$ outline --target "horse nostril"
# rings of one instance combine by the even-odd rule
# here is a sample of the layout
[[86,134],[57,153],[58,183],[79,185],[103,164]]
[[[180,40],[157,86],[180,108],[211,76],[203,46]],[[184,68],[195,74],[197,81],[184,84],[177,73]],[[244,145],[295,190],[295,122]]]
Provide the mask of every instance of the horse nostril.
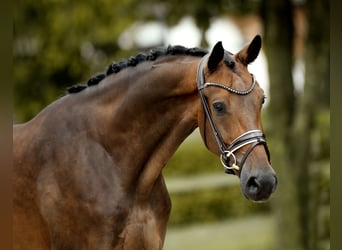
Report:
[[246,194],[248,198],[257,201],[263,201],[268,199],[270,195],[274,192],[277,186],[277,178],[275,175],[271,174],[270,175],[266,175],[254,176],[250,177],[247,182],[245,188]]
[[249,193],[252,194],[256,194],[258,193],[260,188],[260,184],[257,179],[256,177],[252,177],[248,180],[247,184],[247,188]]

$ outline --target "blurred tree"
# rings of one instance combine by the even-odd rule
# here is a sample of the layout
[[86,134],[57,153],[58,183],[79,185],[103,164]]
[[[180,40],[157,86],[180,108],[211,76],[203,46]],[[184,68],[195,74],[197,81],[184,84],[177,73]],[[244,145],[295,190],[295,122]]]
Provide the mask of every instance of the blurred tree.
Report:
[[[317,230],[318,212],[318,204],[314,204],[318,184],[313,177],[313,164],[319,153],[313,151],[317,142],[313,140],[313,136],[318,126],[318,118],[321,114],[320,110],[329,108],[329,1],[315,0],[306,1],[305,7],[308,20],[308,32],[305,42],[305,84],[303,93],[295,96],[292,78],[294,47],[293,5],[292,1],[286,0],[273,1],[269,0],[264,0],[261,8],[265,26],[265,46],[269,64],[270,80],[271,84],[270,89],[271,100],[268,108],[270,123],[269,134],[272,144],[272,161],[279,175],[279,186],[278,195],[274,202],[278,225],[277,249],[318,249],[317,232],[312,232]],[[315,192],[309,191],[314,188]]]
[[291,135],[291,128],[293,120],[295,104],[294,86],[292,78],[294,26],[292,16],[292,3],[288,0],[264,0],[261,9],[262,16],[264,20],[265,31],[264,38],[266,55],[268,59],[268,65],[270,81],[270,95],[271,99],[268,108],[270,124],[269,125],[268,136],[272,146],[272,164],[275,168],[277,172],[279,185],[278,186],[277,198],[273,203],[276,213],[278,230],[277,239],[277,249],[282,250],[286,250],[290,249],[297,250],[301,249],[300,238],[299,209],[297,197],[296,178],[292,161],[283,159],[292,159],[288,153],[290,148],[288,147]]
[[[317,233],[319,210],[316,204],[312,206],[320,191],[316,188],[319,185],[312,174],[314,169],[313,162],[323,159],[318,157],[324,151],[315,152],[315,146],[321,142],[314,140],[314,134],[321,125],[318,118],[329,108],[329,95],[330,89],[329,82],[329,55],[330,51],[329,40],[329,1],[319,0],[311,0],[306,3],[308,26],[307,38],[305,44],[305,81],[304,92],[298,101],[298,107],[293,125],[292,144],[293,158],[294,162],[293,166],[296,170],[297,178],[298,194],[299,206],[300,210],[299,217],[301,232],[301,241],[304,249],[319,249],[319,238]],[[328,165],[319,164],[318,172],[320,176]],[[322,157],[328,158],[329,154]],[[315,191],[311,191],[312,187]]]

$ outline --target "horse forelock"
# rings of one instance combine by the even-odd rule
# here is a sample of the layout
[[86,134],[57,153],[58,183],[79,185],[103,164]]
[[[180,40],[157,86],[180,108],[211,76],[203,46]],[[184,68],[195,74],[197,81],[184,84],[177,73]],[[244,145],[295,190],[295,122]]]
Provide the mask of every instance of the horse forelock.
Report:
[[191,56],[202,57],[209,52],[204,49],[196,47],[192,48],[187,48],[183,46],[177,45],[173,46],[163,47],[151,49],[149,53],[140,53],[127,59],[122,60],[118,62],[112,62],[105,73],[100,73],[92,77],[88,80],[87,84],[78,84],[70,87],[66,90],[70,94],[78,93],[88,87],[96,85],[101,81],[107,76],[117,73],[124,69],[128,67],[134,67],[142,62],[149,61],[153,61],[162,56],[177,55]]

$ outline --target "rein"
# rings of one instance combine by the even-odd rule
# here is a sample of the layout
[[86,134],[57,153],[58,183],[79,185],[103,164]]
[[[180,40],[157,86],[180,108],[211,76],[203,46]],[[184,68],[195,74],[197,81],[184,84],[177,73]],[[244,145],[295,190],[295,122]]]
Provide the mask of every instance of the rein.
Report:
[[[225,169],[226,174],[235,174],[239,171],[241,171],[244,164],[247,158],[252,151],[257,145],[262,144],[264,147],[267,154],[268,160],[270,163],[270,155],[266,141],[264,133],[260,130],[250,130],[244,133],[235,139],[227,146],[224,142],[221,135],[216,127],[212,117],[208,103],[204,93],[204,89],[208,87],[217,87],[222,88],[232,93],[239,95],[247,95],[252,92],[255,86],[256,82],[254,77],[251,73],[253,81],[250,87],[246,90],[237,90],[219,83],[205,82],[204,71],[204,65],[208,56],[208,55],[202,58],[198,66],[197,71],[197,85],[198,89],[201,99],[203,110],[204,110],[203,115],[204,116],[203,123],[203,137],[205,145],[207,146],[205,130],[206,122],[206,118],[208,119],[211,129],[221,154],[220,157],[221,163]],[[236,151],[249,144],[251,144],[238,165],[236,157],[234,154]],[[233,164],[229,163],[231,158],[233,159]]]

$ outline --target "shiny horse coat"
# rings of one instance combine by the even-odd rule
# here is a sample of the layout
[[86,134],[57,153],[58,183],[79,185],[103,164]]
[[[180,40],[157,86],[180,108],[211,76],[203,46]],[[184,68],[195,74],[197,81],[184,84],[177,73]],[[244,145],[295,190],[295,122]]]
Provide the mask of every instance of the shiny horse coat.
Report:
[[[15,125],[13,131],[13,237],[14,249],[92,249],[162,249],[171,206],[170,198],[163,179],[162,170],[179,145],[198,126],[209,150],[220,156],[220,152],[207,120],[203,119],[203,109],[196,82],[196,74],[200,60],[208,53],[201,49],[190,49],[177,46],[154,50],[147,54],[140,54],[127,60],[112,64],[106,72],[89,80],[87,85],[78,85],[69,89],[69,93],[49,105],[28,123]],[[249,95],[240,96],[220,88],[206,88],[204,92],[213,120],[224,142],[228,145],[236,138],[247,131],[262,130],[260,114],[264,93],[257,83]],[[246,66],[257,57],[261,46],[260,36],[256,36],[250,44],[234,55],[224,51],[220,43],[210,53],[203,69],[207,81],[220,83],[235,89],[247,89],[253,80]],[[233,172],[241,179],[241,188],[244,195],[250,200],[266,200],[275,189],[276,178],[263,145],[256,145],[249,154],[242,168]],[[249,146],[238,148],[234,155],[239,163]]]

